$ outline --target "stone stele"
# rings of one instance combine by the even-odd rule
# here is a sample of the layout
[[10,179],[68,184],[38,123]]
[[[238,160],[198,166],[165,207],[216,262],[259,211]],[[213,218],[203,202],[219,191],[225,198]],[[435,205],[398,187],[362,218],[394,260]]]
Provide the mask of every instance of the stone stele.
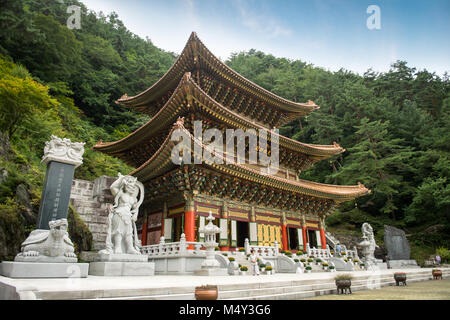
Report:
[[404,231],[391,226],[385,225],[384,228],[384,244],[388,252],[388,256],[389,260],[410,260],[410,247],[408,242]]

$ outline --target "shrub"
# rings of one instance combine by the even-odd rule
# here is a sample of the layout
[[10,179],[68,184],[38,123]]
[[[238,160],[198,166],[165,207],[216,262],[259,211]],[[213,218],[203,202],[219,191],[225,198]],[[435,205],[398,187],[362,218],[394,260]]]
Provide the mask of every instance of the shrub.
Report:
[[233,257],[228,257],[228,260],[231,262],[235,261],[235,258]]
[[263,263],[262,263],[260,264],[259,265],[260,268],[264,268],[267,266]]
[[299,262],[299,259],[294,259],[294,262]]
[[305,258],[301,258],[300,261],[302,262],[306,262],[306,259]]
[[329,269],[335,269],[335,267],[333,266],[329,266]]
[[346,255],[346,252],[341,252],[341,255]]
[[306,261],[311,262],[313,262],[313,260],[314,259],[310,258]]
[[322,262],[322,266],[324,266],[324,267],[329,265],[327,264],[329,263],[324,262],[323,264]]
[[316,262],[320,263],[318,262],[322,262],[323,261],[319,258],[317,258],[316,261]]
[[239,248],[239,252],[245,252],[245,248]]
[[271,266],[267,266],[265,270],[268,271],[270,271],[274,268]]
[[441,247],[436,250],[436,254],[440,256],[443,263],[445,261],[450,261],[450,250],[446,248],[442,247]]
[[359,262],[359,260],[357,259],[352,260],[355,262]]
[[298,256],[303,255],[303,252],[301,251],[299,251],[295,254]]
[[219,251],[219,247],[215,247],[215,251]]
[[242,271],[248,271],[248,267],[246,266],[241,266],[240,269]]
[[221,254],[224,256],[228,256],[228,254],[226,253]]
[[306,266],[306,268],[304,269],[308,270],[312,270],[312,267],[310,266]]
[[338,280],[349,280],[353,279],[352,275],[350,274],[342,274],[337,276],[333,279],[337,281]]

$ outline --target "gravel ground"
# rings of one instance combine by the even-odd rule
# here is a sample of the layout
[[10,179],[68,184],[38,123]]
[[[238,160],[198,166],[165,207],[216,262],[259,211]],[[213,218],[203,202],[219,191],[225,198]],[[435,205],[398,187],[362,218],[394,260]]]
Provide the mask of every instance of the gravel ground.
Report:
[[357,291],[352,294],[346,295],[339,295],[335,294],[303,299],[306,300],[450,300],[450,279],[445,279],[443,280],[433,280],[407,283],[407,287],[401,286],[389,286],[374,290],[369,290]]

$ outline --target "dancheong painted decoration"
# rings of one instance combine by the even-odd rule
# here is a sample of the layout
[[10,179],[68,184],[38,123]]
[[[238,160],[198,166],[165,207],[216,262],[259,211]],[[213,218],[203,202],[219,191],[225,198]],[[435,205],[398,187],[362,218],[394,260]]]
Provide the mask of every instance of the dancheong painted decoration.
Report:
[[324,228],[326,216],[333,212],[339,203],[354,199],[371,192],[362,185],[344,186],[324,184],[299,179],[299,173],[309,168],[317,162],[346,151],[337,144],[329,145],[316,145],[303,143],[278,135],[279,155],[279,171],[272,175],[263,175],[256,164],[174,164],[170,155],[177,142],[170,140],[173,130],[180,130],[192,139],[192,144],[199,148],[204,148],[202,141],[194,137],[194,121],[201,121],[203,130],[215,128],[225,134],[226,129],[258,130],[276,128],[318,109],[314,102],[299,103],[286,100],[266,90],[246,79],[231,69],[212,54],[193,32],[184,49],[174,64],[160,80],[143,92],[135,96],[124,95],[116,103],[151,116],[151,120],[128,136],[118,141],[107,143],[99,142],[93,149],[119,158],[137,169],[130,173],[145,185],[145,201],[141,207],[140,218],[142,244],[156,244],[163,235],[166,241],[179,241],[181,234],[185,233],[187,241],[202,241],[199,228],[205,225],[205,219],[211,211],[220,230],[219,247],[224,251],[243,246],[247,237],[253,245],[272,245],[276,240],[284,250],[302,250],[308,241],[311,247],[327,247]]

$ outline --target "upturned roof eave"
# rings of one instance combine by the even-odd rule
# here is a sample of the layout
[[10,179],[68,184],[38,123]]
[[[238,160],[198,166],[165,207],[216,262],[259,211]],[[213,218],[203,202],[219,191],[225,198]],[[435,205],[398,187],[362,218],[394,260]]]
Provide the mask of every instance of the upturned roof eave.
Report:
[[[157,132],[171,120],[167,116],[168,109],[176,98],[181,99],[181,94],[185,99],[189,95],[186,91],[190,91],[191,97],[206,101],[214,105],[216,109],[223,113],[227,118],[232,117],[237,121],[249,128],[260,129],[264,129],[268,130],[268,128],[249,120],[244,117],[220,104],[202,90],[193,80],[188,72],[186,73],[170,98],[166,103],[151,120],[129,135],[115,142],[104,143],[99,141],[93,148],[93,150],[112,154],[123,151],[128,149],[141,140],[135,141],[132,140],[141,139],[152,137],[145,131],[152,132]],[[316,145],[303,143],[280,135],[278,135],[279,140],[281,145],[296,152],[301,152],[319,160],[325,159],[346,151],[337,144],[329,145]],[[179,116],[175,114],[171,118]]]
[[[365,187],[361,184],[354,186],[343,186],[324,184],[313,182],[306,180],[291,180],[271,175],[264,175],[256,170],[240,164],[232,164],[222,165],[203,163],[202,165],[214,170],[241,178],[246,179],[285,191],[292,192],[324,199],[332,199],[338,203],[348,201],[370,193],[370,190]],[[178,166],[172,162],[170,156],[175,143],[170,140],[171,133],[176,129],[182,129],[185,134],[189,136],[192,142],[200,146],[204,149],[207,148],[202,142],[195,138],[183,125],[183,120],[179,119],[172,129],[165,141],[154,155],[137,169],[130,173],[144,183],[176,168]],[[216,155],[223,158],[225,164],[225,155]]]
[[303,116],[320,108],[312,102],[306,103],[297,103],[278,96],[245,78],[229,67],[214,55],[209,50],[201,41],[194,31],[190,37],[183,50],[169,70],[155,83],[147,89],[137,95],[129,97],[125,95],[115,102],[119,104],[130,107],[140,107],[153,101],[160,97],[167,90],[175,86],[177,82],[184,72],[188,71],[185,67],[186,63],[184,59],[191,58],[195,42],[196,51],[203,51],[207,53],[205,59],[210,59],[211,64],[225,72],[245,89],[249,91],[254,91],[271,101],[283,111],[288,113],[290,120]]

